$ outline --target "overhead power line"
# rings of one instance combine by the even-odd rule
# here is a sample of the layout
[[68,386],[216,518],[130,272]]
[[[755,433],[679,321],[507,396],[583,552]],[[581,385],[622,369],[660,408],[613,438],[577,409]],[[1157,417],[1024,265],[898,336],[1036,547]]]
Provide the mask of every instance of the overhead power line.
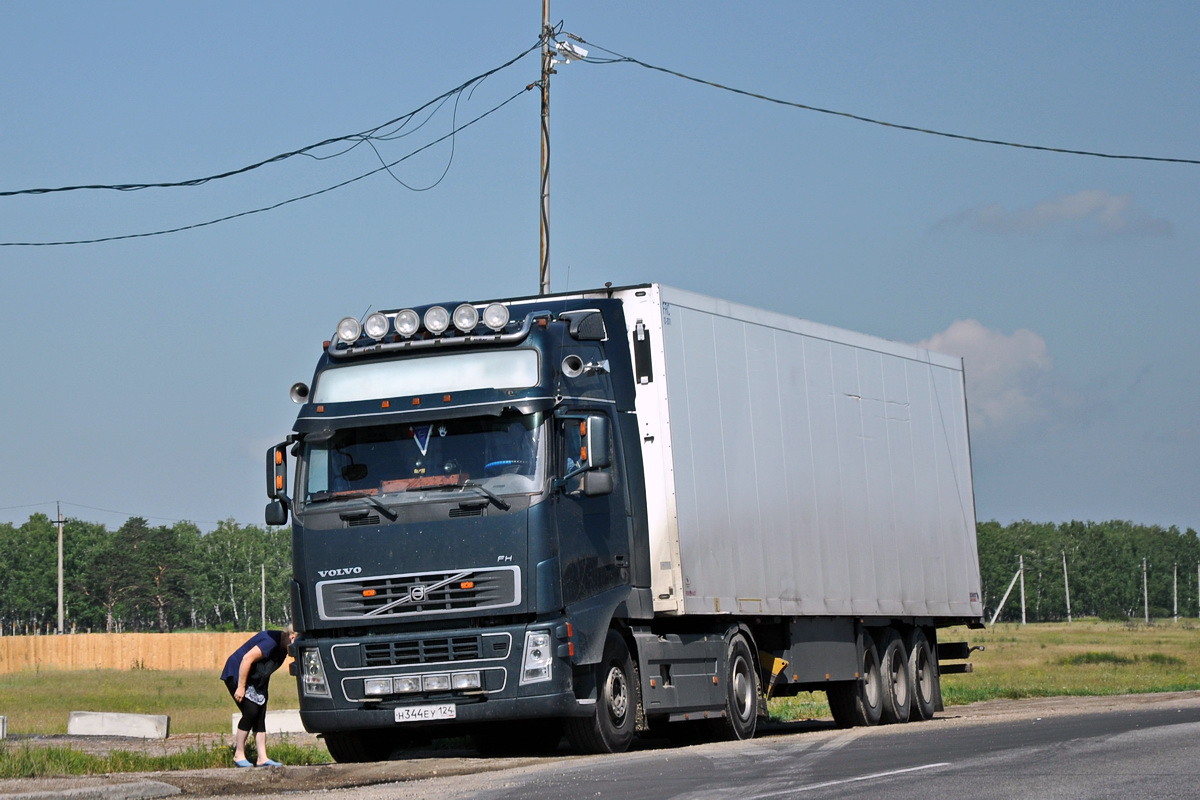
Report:
[[381,172],[388,171],[399,164],[455,135],[504,107],[536,85],[532,84],[523,88],[495,106],[467,122],[404,156],[367,172],[328,187],[284,200],[270,205],[223,216],[212,220],[162,230],[67,241],[31,242],[0,242],[0,247],[42,247],[93,244],[129,239],[153,237],[206,227],[235,219],[273,210],[294,203],[334,191]]
[[1030,144],[972,136],[886,121],[847,112],[834,110],[782,99],[733,87],[680,72],[617,53],[602,46],[567,33],[573,39],[609,54],[611,58],[588,57],[581,60],[587,63],[604,65],[609,64],[628,63],[716,89],[767,102],[889,128],[970,142],[1054,153],[1110,159],[1200,165],[1200,160],[1194,159],[1118,154]]
[[[134,191],[155,188],[193,187],[242,174],[301,155],[323,160],[343,155],[364,142],[385,141],[399,138],[404,127],[419,114],[429,108],[443,103],[452,96],[458,95],[517,62],[541,46],[539,41],[508,61],[468,80],[411,111],[367,130],[330,138],[250,164],[213,175],[177,181],[116,184],[93,184],[0,191],[0,197],[57,193],[88,190]],[[339,152],[326,156],[315,156],[312,152],[335,144],[352,142],[351,146]],[[400,124],[400,130],[385,132],[390,128]]]

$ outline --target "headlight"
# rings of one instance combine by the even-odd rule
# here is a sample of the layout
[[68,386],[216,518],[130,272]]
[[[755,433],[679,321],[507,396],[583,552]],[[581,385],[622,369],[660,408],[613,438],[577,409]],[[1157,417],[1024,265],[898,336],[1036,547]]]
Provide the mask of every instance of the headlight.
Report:
[[424,691],[448,691],[450,688],[450,676],[447,674],[427,674],[422,677],[423,687]]
[[356,318],[350,317],[345,317],[337,324],[336,335],[339,340],[347,344],[353,344],[360,337],[362,329],[360,324]]
[[449,326],[450,318],[449,312],[443,307],[439,306],[433,306],[426,311],[424,317],[424,324],[426,329],[431,333],[435,335],[439,335],[445,331]]
[[414,310],[410,309],[406,309],[397,313],[395,319],[396,332],[405,337],[411,336],[417,332],[420,324],[420,318]]
[[483,320],[486,326],[495,331],[500,331],[508,324],[509,318],[509,311],[507,307],[499,303],[491,303],[485,309],[483,315]]
[[479,313],[474,306],[467,304],[462,304],[457,307],[453,314],[453,323],[458,330],[464,333],[468,333],[473,330],[479,324]]
[[330,690],[325,675],[319,651],[315,648],[303,648],[300,657],[303,690],[305,694],[311,696],[330,697]]
[[477,670],[470,672],[464,672],[454,673],[451,677],[452,689],[460,691],[473,690],[477,690],[481,688],[481,675]]
[[368,316],[363,325],[363,329],[367,336],[378,341],[388,334],[389,327],[389,323],[388,319],[384,314],[376,312]]
[[393,686],[391,678],[368,678],[364,680],[364,694],[367,696],[383,696],[393,694]]
[[520,680],[521,685],[546,681],[552,679],[552,661],[551,638],[550,633],[546,631],[527,631],[526,636],[522,670]]
[[415,693],[422,691],[422,685],[420,676],[399,676],[394,679],[394,691],[397,693]]

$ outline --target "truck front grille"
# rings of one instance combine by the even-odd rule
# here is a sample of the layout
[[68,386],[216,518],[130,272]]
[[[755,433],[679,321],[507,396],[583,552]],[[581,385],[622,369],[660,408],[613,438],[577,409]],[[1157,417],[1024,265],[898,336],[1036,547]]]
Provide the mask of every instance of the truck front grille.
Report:
[[364,577],[318,582],[317,588],[318,611],[322,619],[333,620],[408,617],[512,606],[520,603],[519,568],[515,566],[456,571],[415,573],[399,575]]
[[388,666],[396,666],[474,660],[478,660],[484,657],[482,636],[459,636],[458,637],[430,638],[409,641],[363,644],[362,649],[364,667]]

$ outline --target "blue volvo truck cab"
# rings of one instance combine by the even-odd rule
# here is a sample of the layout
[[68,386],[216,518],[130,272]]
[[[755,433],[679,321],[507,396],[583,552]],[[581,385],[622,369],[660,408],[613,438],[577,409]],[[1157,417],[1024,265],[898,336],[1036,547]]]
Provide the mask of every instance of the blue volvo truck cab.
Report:
[[[473,731],[500,720],[550,720],[544,726],[526,726],[530,738],[558,741],[558,719],[583,718],[583,740],[619,735],[632,728],[636,686],[606,686],[605,696],[618,707],[597,709],[598,673],[611,620],[652,617],[643,484],[637,451],[639,436],[633,410],[635,368],[619,301],[577,297],[488,304],[438,305],[384,312],[342,321],[321,356],[310,386],[293,386],[293,399],[303,403],[291,437],[268,452],[268,522],[282,524],[292,517],[294,574],[291,585],[302,721],[309,731],[322,732],[337,760],[379,759],[408,732],[453,724]],[[286,478],[289,451],[296,465],[294,485]]]

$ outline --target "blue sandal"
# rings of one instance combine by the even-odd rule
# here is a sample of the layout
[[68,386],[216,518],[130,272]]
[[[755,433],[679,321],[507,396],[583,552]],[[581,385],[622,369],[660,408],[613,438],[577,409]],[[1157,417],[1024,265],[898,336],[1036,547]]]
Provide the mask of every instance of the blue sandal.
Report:
[[239,768],[248,768],[254,766],[247,759],[241,759],[234,762],[235,766]]
[[268,760],[255,766],[262,767],[278,767],[284,765],[280,762],[276,761],[272,759],[268,759]]

